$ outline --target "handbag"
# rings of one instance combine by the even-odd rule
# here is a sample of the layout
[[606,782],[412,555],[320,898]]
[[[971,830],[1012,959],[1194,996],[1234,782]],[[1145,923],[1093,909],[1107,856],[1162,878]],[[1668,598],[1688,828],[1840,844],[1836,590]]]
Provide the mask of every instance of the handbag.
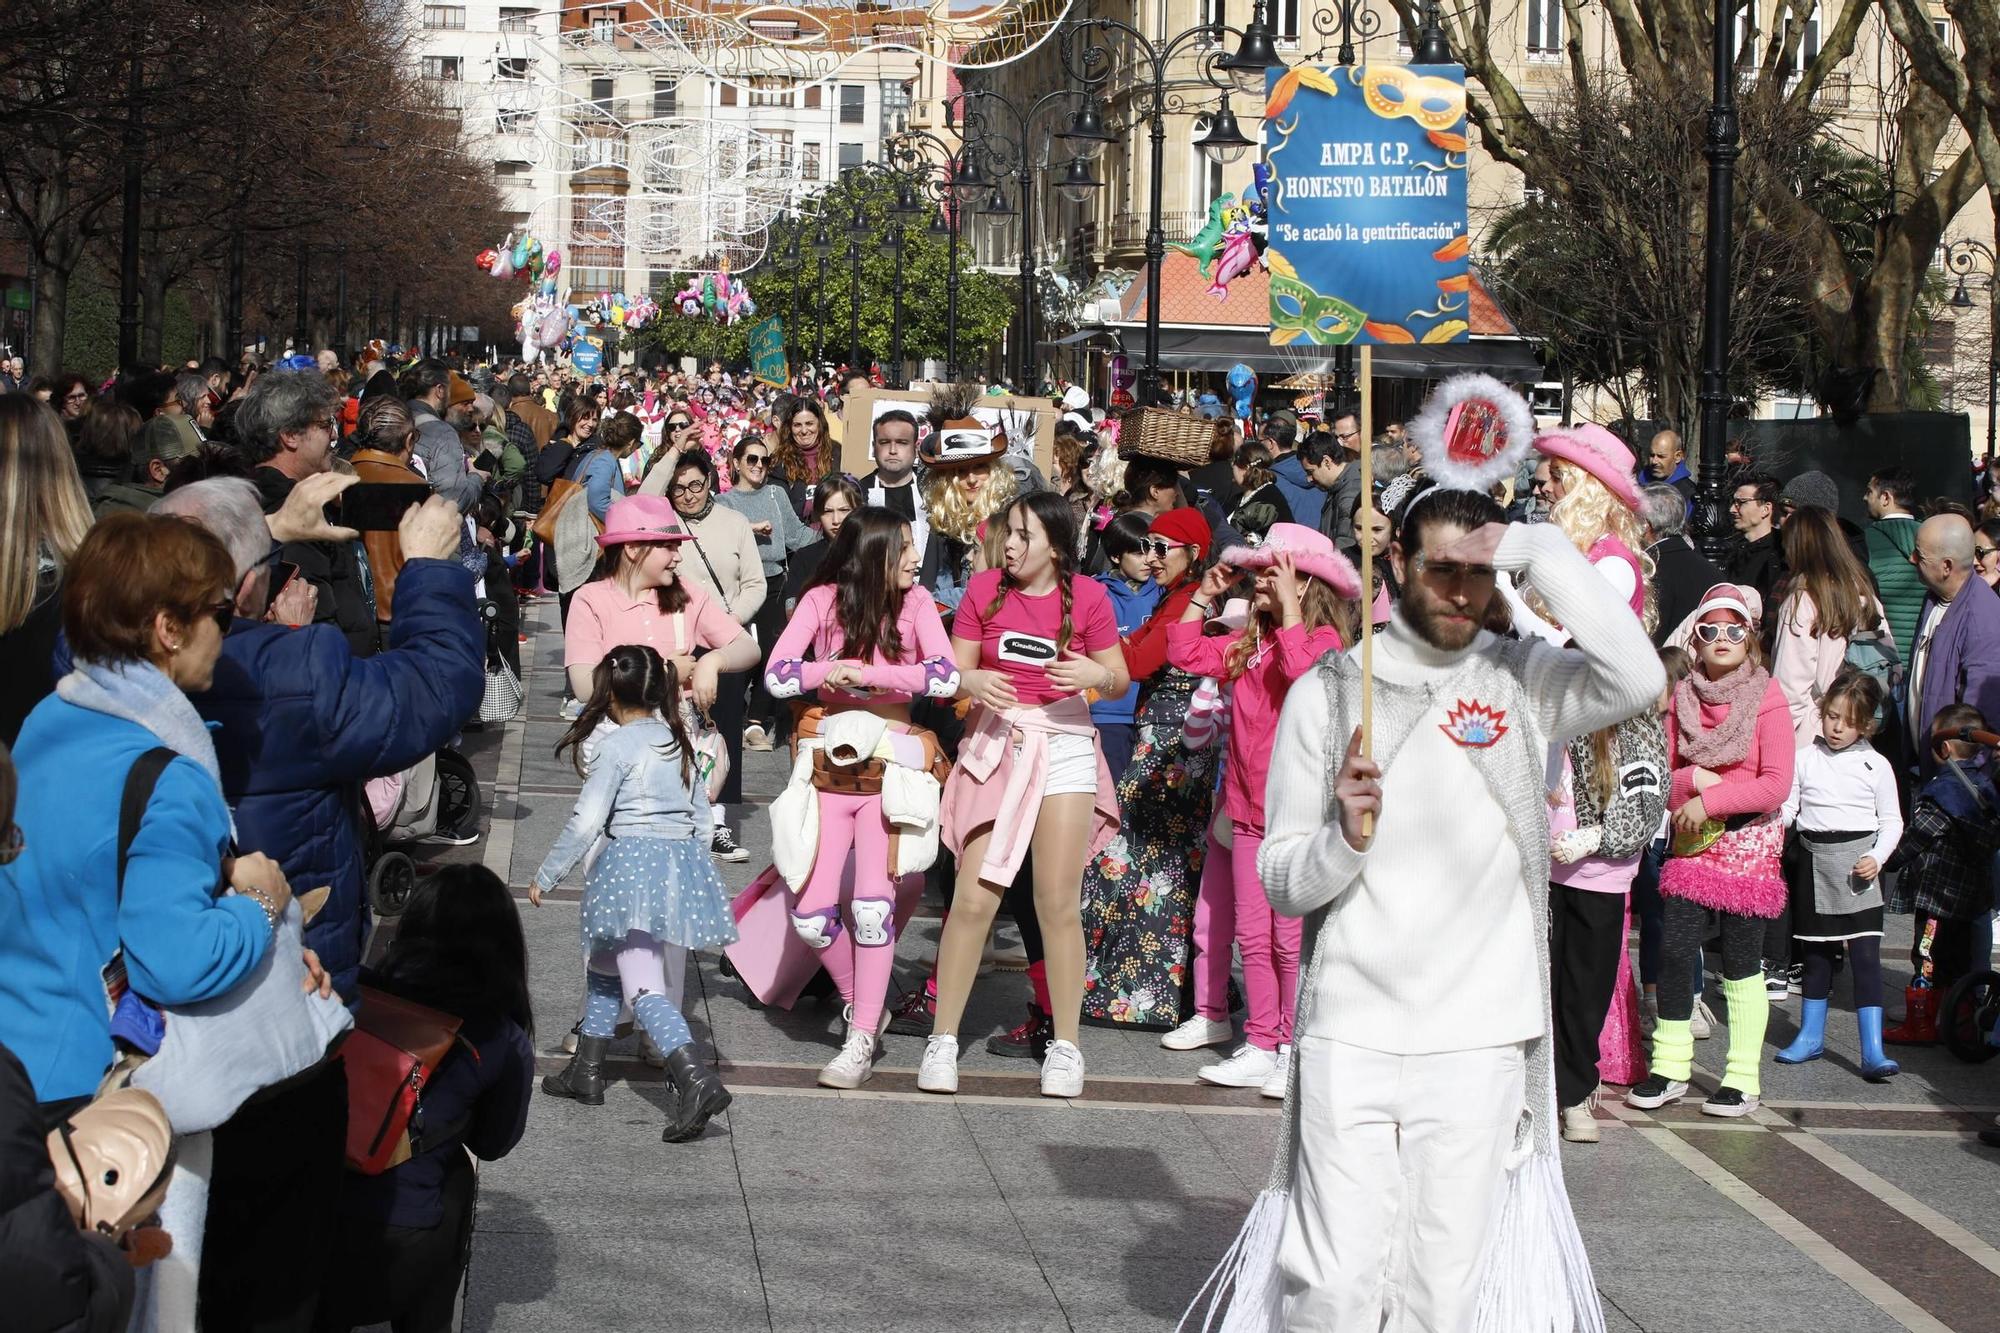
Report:
[[509,721],[518,715],[525,696],[524,687],[520,679],[505,659],[496,653],[489,655],[486,667],[485,686],[479,711],[479,721],[487,723]]
[[542,507],[531,525],[531,530],[535,537],[545,543],[554,543],[556,528],[556,522],[562,510],[584,487],[566,477],[561,477],[548,485]]
[[437,1145],[459,1131],[464,1125],[425,1126],[422,1116],[422,1090],[454,1045],[464,1045],[476,1062],[479,1052],[460,1036],[461,1018],[364,985],[355,1030],[342,1045],[341,1057],[346,1069],[349,1109],[345,1158],[349,1169],[363,1175],[378,1175],[424,1151],[425,1140]]

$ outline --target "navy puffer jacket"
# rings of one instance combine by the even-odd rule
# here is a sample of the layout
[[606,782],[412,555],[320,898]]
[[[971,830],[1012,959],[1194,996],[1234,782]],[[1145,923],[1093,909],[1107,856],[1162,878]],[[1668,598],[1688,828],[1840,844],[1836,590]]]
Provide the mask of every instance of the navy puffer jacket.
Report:
[[238,619],[226,639],[210,690],[192,698],[202,717],[213,724],[224,793],[235,815],[239,848],[262,852],[279,861],[294,891],[302,894],[324,885],[333,891],[304,934],[346,1000],[353,1003],[366,933],[360,782],[402,771],[443,746],[476,714],[484,690],[484,636],[474,608],[474,579],[458,562],[427,559],[409,561],[397,575],[386,651],[356,659],[338,629],[318,625],[295,629]]

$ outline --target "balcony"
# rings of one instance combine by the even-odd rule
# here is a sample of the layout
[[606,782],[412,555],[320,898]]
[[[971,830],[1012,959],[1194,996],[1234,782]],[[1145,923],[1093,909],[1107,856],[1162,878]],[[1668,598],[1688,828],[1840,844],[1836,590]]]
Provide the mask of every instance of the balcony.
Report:
[[[1143,247],[1148,224],[1146,213],[1119,213],[1113,220],[1111,230],[1111,248],[1118,249]],[[1186,241],[1206,225],[1207,213],[1182,210],[1165,210],[1161,216],[1161,223],[1167,242]]]
[[628,142],[622,136],[614,137],[588,137],[571,146],[570,167],[571,172],[581,172],[603,168],[627,168],[629,160]]
[[578,103],[572,110],[572,119],[582,122],[614,122],[622,124],[632,124],[647,118],[647,99],[631,99],[601,98]]
[[1827,76],[1815,92],[1812,101],[1814,106],[1827,109],[1845,110],[1851,105],[1851,77],[1844,73],[1835,73]]

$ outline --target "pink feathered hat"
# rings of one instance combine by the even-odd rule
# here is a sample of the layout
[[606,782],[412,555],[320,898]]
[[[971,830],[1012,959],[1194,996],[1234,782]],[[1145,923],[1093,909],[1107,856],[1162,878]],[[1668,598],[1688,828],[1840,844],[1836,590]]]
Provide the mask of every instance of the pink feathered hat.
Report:
[[1549,457],[1565,461],[1583,469],[1603,484],[1629,509],[1636,511],[1641,500],[1634,476],[1635,458],[1624,442],[1607,429],[1592,423],[1584,424],[1547,431],[1534,437],[1533,445],[1536,450]]
[[1341,598],[1358,598],[1360,590],[1358,573],[1352,563],[1337,551],[1328,537],[1311,528],[1295,523],[1277,523],[1272,525],[1261,544],[1255,547],[1235,546],[1223,551],[1222,562],[1243,569],[1258,570],[1273,567],[1280,553],[1290,554],[1297,572],[1322,580]]

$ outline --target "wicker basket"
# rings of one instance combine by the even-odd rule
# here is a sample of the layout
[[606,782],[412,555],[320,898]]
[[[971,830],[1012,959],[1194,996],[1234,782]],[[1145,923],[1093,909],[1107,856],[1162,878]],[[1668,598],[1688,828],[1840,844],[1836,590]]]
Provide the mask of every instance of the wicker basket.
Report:
[[1176,411],[1152,407],[1142,407],[1121,415],[1118,439],[1120,455],[1128,458],[1139,457],[1167,462],[1183,468],[1201,467],[1212,461],[1219,431],[1227,423],[1217,419],[1186,415]]

